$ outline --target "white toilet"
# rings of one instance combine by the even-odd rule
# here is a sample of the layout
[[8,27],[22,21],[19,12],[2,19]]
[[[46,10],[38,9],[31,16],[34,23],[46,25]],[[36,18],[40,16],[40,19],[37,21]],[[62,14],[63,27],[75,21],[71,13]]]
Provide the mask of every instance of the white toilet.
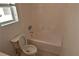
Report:
[[19,35],[14,38],[15,39],[10,40],[10,41],[14,47],[16,51],[16,55],[22,55],[22,53],[25,55],[31,56],[36,55],[37,51],[37,47],[33,45],[28,45],[27,43],[27,39],[25,39],[25,35],[23,34],[21,35]]

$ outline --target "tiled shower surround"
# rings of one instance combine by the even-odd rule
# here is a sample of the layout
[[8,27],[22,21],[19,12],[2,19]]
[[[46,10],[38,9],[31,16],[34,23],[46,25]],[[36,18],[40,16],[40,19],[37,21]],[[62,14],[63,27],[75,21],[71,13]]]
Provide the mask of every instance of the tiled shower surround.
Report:
[[[62,49],[62,45],[63,37],[64,28],[63,23],[64,23],[62,14],[64,14],[63,11],[60,10],[64,8],[63,7],[62,4],[57,4],[59,5],[53,4],[32,4],[32,10],[33,8],[32,13],[32,25],[33,29],[32,30],[33,32],[32,39],[30,40],[32,44],[37,45],[38,49],[49,52],[51,53],[48,55],[55,55],[53,54],[58,55],[59,55]],[[44,55],[46,55],[45,53]]]

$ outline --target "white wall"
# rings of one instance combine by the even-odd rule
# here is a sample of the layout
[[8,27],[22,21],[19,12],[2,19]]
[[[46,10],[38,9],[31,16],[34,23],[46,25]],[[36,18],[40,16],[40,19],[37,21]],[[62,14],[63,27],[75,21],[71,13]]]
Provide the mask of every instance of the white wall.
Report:
[[65,24],[64,22],[65,26],[65,31],[63,43],[63,55],[79,55],[79,4],[67,4],[65,8]]

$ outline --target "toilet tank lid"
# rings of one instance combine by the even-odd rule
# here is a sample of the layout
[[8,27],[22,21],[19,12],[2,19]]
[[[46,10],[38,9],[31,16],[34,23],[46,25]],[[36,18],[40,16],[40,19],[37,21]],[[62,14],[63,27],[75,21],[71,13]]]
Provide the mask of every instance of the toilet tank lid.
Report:
[[13,42],[16,42],[23,36],[25,35],[23,33],[22,35],[18,35],[16,36],[11,40],[9,41]]

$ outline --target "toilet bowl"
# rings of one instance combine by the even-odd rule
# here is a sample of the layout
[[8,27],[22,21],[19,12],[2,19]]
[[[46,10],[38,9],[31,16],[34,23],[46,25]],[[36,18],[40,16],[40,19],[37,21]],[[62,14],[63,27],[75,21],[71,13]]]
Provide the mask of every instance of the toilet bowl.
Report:
[[18,55],[21,55],[21,53],[25,53],[24,54],[29,56],[30,54],[31,56],[36,54],[37,52],[37,47],[34,45],[28,45],[27,43],[27,39],[25,39],[25,35],[23,34],[21,35],[19,35],[14,38],[15,39],[10,40],[10,41],[14,47],[16,51],[17,56]]
[[29,56],[33,55],[32,56],[36,54],[37,52],[37,48],[33,45],[26,45],[28,46],[24,46],[23,50],[24,54],[29,55],[27,56],[31,55]]

